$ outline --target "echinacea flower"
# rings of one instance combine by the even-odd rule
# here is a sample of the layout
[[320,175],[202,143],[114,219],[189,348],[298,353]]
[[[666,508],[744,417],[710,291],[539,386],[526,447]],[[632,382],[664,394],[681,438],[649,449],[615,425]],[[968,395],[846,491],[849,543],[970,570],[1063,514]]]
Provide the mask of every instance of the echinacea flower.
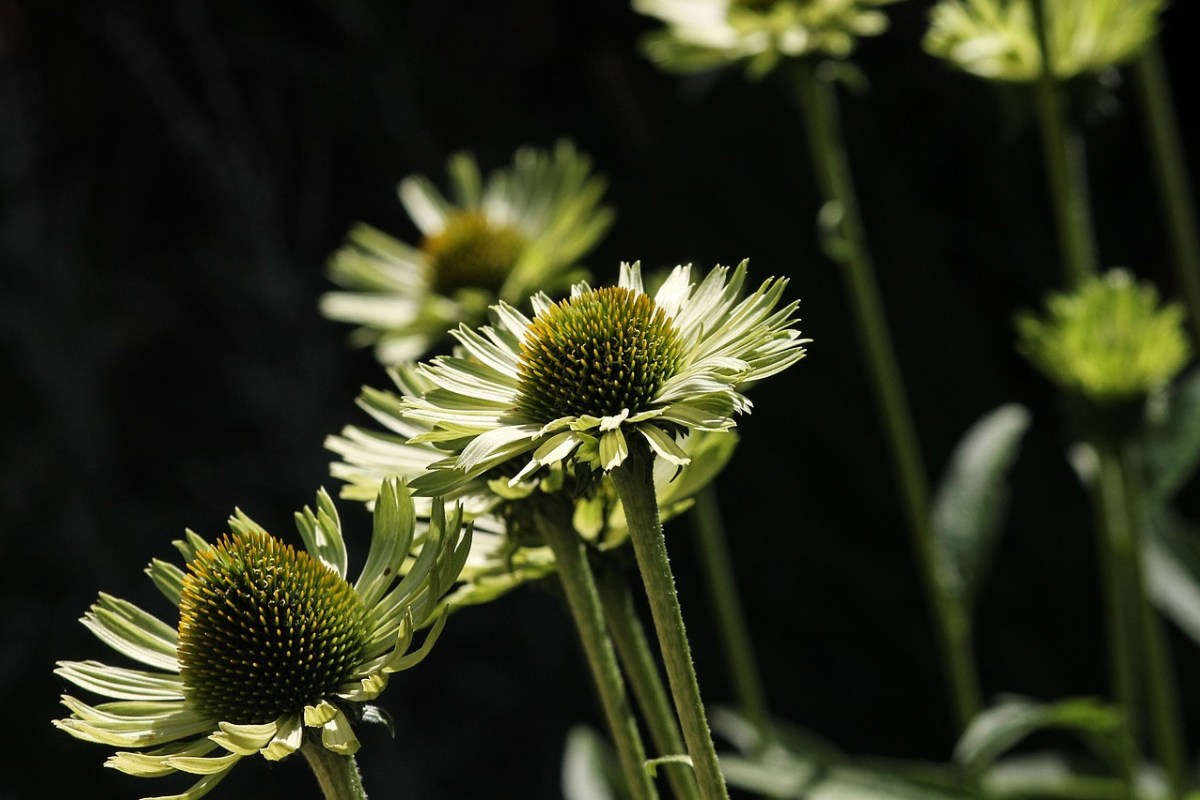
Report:
[[456,325],[482,323],[489,305],[499,300],[516,304],[535,292],[564,289],[581,276],[575,264],[599,240],[612,222],[612,212],[598,204],[605,184],[590,173],[590,162],[566,142],[560,142],[552,153],[526,148],[517,151],[511,168],[494,171],[484,183],[474,157],[464,154],[453,155],[448,164],[451,197],[447,198],[424,177],[412,175],[400,183],[399,198],[424,238],[415,248],[363,223],[351,230],[348,243],[331,258],[328,276],[345,290],[324,294],[319,308],[327,318],[360,325],[351,338],[357,345],[375,345],[377,358],[386,365],[422,357]]
[[138,777],[160,777],[179,771],[203,777],[175,799],[193,800],[207,794],[242,758],[256,754],[275,762],[303,748],[321,748],[335,755],[352,756],[360,747],[353,726],[361,721],[384,721],[387,716],[369,703],[384,690],[390,674],[419,664],[436,641],[446,617],[439,618],[417,651],[408,653],[414,631],[436,615],[444,592],[452,585],[470,549],[470,529],[460,537],[461,513],[433,514],[421,558],[400,578],[400,568],[410,551],[415,528],[412,500],[407,488],[393,480],[382,483],[376,504],[370,553],[356,582],[348,582],[347,554],[336,509],[324,490],[318,494],[315,511],[307,507],[295,517],[305,548],[300,551],[272,536],[239,510],[229,521],[230,533],[211,545],[191,531],[175,544],[188,563],[186,571],[157,559],[146,570],[158,588],[179,610],[178,629],[126,601],[104,594],[81,621],[106,644],[150,670],[110,666],[97,661],[59,662],[58,675],[82,688],[114,700],[93,706],[67,695],[62,700],[72,715],[53,724],[77,738],[120,748],[105,765]]
[[[557,566],[550,548],[536,538],[519,535],[509,529],[513,515],[505,512],[506,504],[520,503],[535,491],[571,491],[575,508],[572,524],[578,534],[596,550],[609,550],[627,541],[629,534],[622,508],[609,478],[593,481],[581,495],[562,486],[562,481],[527,481],[519,487],[509,487],[508,476],[492,477],[485,473],[459,487],[450,495],[463,505],[464,517],[475,524],[471,550],[460,576],[461,585],[444,601],[455,608],[492,601],[522,584],[553,574]],[[399,393],[365,387],[357,401],[385,430],[346,426],[340,436],[328,436],[325,445],[343,458],[330,464],[331,475],[345,481],[340,497],[372,503],[381,482],[394,475],[412,482],[427,471],[431,463],[444,459],[447,453],[430,443],[412,443],[412,439],[433,429],[428,425],[402,416],[403,398],[418,397],[435,386],[407,367],[399,366],[388,369]],[[690,461],[683,468],[662,460],[654,469],[655,487],[662,520],[673,518],[691,506],[696,493],[714,479],[729,460],[737,443],[736,433],[695,432],[680,442]],[[415,499],[418,527],[433,507],[427,498]]]
[[641,438],[656,455],[679,467],[691,461],[677,439],[692,431],[724,431],[734,427],[734,415],[748,412],[752,405],[739,389],[782,370],[804,357],[806,341],[793,326],[796,301],[776,310],[787,281],[773,278],[742,299],[746,262],[733,269],[717,266],[698,286],[691,281],[691,266],[676,267],[652,298],[644,292],[639,265],[622,264],[618,286],[593,289],[583,282],[573,287],[569,298],[555,304],[542,293],[532,299],[535,314],[532,320],[504,302],[492,307],[494,325],[477,330],[463,326],[454,332],[462,351],[417,366],[418,374],[435,387],[419,398],[404,397],[403,414],[432,428],[409,441],[430,442],[455,454],[428,465],[430,471],[411,483],[419,494],[442,494],[519,457],[528,458],[508,481],[513,486],[541,468],[570,462],[576,470],[609,471],[622,464],[629,451],[628,436]]
[[[1035,25],[1033,0],[941,0],[930,10],[931,26],[922,44],[928,53],[944,59],[963,70],[987,79],[1014,82],[1035,82],[1043,72],[1043,60]],[[1065,80],[1082,74],[1100,72],[1136,57],[1156,33],[1163,0],[1044,0],[1047,46],[1053,76]]]
[[663,68],[680,72],[692,72],[745,61],[749,75],[760,76],[774,67],[781,59],[812,54],[844,58],[852,52],[859,37],[881,34],[888,26],[887,16],[877,8],[897,0],[632,0],[635,10],[667,22],[667,28],[647,36],[645,47],[648,55]]
[[1104,275],[1091,278],[1071,293],[1050,295],[1044,318],[1027,313],[1018,318],[1019,348],[1041,372],[1061,386],[1098,404],[1116,403],[1143,398],[1168,383],[1185,366],[1192,352],[1183,328],[1184,310],[1178,303],[1159,304],[1158,294],[1152,284],[1136,282],[1128,271],[1115,268]]

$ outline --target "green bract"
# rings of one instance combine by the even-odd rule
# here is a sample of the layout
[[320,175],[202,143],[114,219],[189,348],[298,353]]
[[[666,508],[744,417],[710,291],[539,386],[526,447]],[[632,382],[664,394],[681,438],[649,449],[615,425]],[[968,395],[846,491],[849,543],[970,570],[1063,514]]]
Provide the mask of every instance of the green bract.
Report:
[[[451,493],[474,523],[473,545],[459,580],[464,583],[445,600],[454,607],[491,601],[523,583],[552,574],[557,567],[550,548],[536,541],[527,541],[510,533],[506,505],[523,501],[533,493],[566,491],[561,467],[527,477],[512,487],[507,477],[492,477],[488,472],[464,483]],[[368,502],[373,501],[381,481],[396,475],[411,481],[426,473],[431,463],[445,459],[447,452],[430,443],[412,442],[413,438],[433,430],[431,425],[402,416],[401,409],[404,397],[419,397],[436,386],[407,367],[397,366],[388,370],[400,393],[366,388],[357,401],[385,430],[347,426],[339,436],[328,437],[325,445],[343,458],[331,464],[331,474],[347,483],[341,490],[342,497]],[[694,494],[718,475],[730,458],[738,440],[734,432],[695,432],[679,442],[690,461],[681,468],[663,460],[655,466],[655,483],[661,516],[666,520],[690,507]],[[575,499],[574,528],[592,546],[602,550],[618,546],[629,538],[623,511],[610,479],[604,476]],[[433,508],[427,498],[415,497],[418,522]]]
[[681,72],[692,72],[746,61],[748,72],[755,77],[765,74],[783,58],[814,54],[845,57],[853,51],[858,37],[881,34],[888,27],[887,17],[877,8],[897,0],[708,0],[633,0],[634,8],[639,12],[662,19],[668,27],[649,36],[644,44],[647,54],[663,68]]
[[[734,415],[750,411],[751,403],[739,390],[748,384],[781,371],[804,356],[806,340],[793,327],[796,302],[777,310],[787,280],[769,280],[747,298],[741,298],[746,262],[732,270],[718,266],[697,286],[690,281],[691,266],[676,267],[651,300],[644,292],[639,265],[621,267],[618,293],[576,284],[569,299],[556,307],[543,293],[532,298],[536,316],[531,320],[504,302],[493,307],[493,326],[476,330],[463,326],[454,332],[462,352],[417,366],[418,375],[434,387],[419,397],[403,398],[403,415],[430,427],[410,442],[430,442],[455,454],[429,465],[430,472],[412,481],[414,490],[427,495],[452,491],[504,464],[520,459],[521,467],[507,482],[512,487],[542,468],[562,464],[606,472],[621,464],[628,453],[627,435],[641,436],[658,456],[678,466],[690,459],[675,439],[689,431],[723,431],[734,427]],[[573,339],[567,325],[550,332],[547,322],[576,320],[570,309],[593,303],[607,307],[609,311],[584,314],[597,336],[594,350],[569,364],[552,339]],[[547,381],[556,374],[561,381],[600,387],[595,394],[547,400]],[[641,384],[618,403],[605,386],[614,378]],[[665,355],[672,366],[660,375],[652,360]],[[619,310],[632,298],[648,315]],[[660,311],[666,320],[645,331],[643,319],[656,320]],[[594,384],[580,369],[602,376]]]
[[[370,553],[356,582],[347,582],[347,554],[336,509],[324,490],[318,494],[315,511],[307,507],[295,516],[306,550],[299,551],[273,537],[239,510],[229,521],[231,533],[212,546],[190,530],[176,545],[188,563],[186,570],[156,559],[146,571],[180,613],[178,630],[126,601],[104,594],[82,620],[104,643],[151,670],[109,666],[96,661],[60,662],[57,674],[82,688],[113,699],[93,707],[70,696],[62,697],[72,716],[53,723],[76,738],[122,748],[105,764],[136,777],[160,777],[179,771],[204,777],[175,798],[193,800],[206,794],[244,757],[259,754],[269,760],[282,760],[306,744],[319,744],[335,754],[350,755],[360,748],[353,725],[381,714],[367,704],[385,689],[390,674],[416,665],[429,653],[446,619],[439,613],[445,592],[454,584],[471,548],[470,528],[460,537],[462,509],[447,517],[436,502],[421,554],[401,579],[401,568],[411,549],[415,528],[414,506],[407,488],[392,479],[379,486]],[[419,650],[408,653],[415,629],[437,619]]]
[[[931,25],[923,43],[926,50],[963,70],[988,79],[1017,82],[1033,82],[1042,74],[1043,68],[1031,0],[941,0],[931,11]],[[1104,70],[1134,58],[1157,32],[1157,17],[1163,6],[1163,0],[1045,0],[1048,48],[1053,75],[1063,79]]]
[[1115,269],[1090,280],[1071,293],[1050,295],[1045,316],[1024,315],[1017,319],[1020,351],[1052,381],[1097,403],[1121,402],[1147,395],[1169,382],[1186,365],[1191,352],[1183,327],[1184,311],[1178,304],[1159,305],[1157,292],[1150,283],[1137,284],[1126,270]]
[[424,238],[416,248],[362,223],[350,231],[347,245],[332,256],[329,267],[330,279],[348,291],[329,292],[321,299],[321,311],[326,317],[359,325],[352,338],[358,345],[374,345],[380,362],[391,364],[421,357],[455,325],[483,322],[488,305],[498,300],[517,304],[536,291],[564,289],[581,276],[574,268],[578,259],[593,247],[611,224],[612,212],[598,204],[605,185],[590,173],[590,161],[564,141],[551,153],[530,149],[519,149],[510,168],[494,171],[484,183],[474,157],[461,153],[449,159],[450,199],[445,198],[428,180],[417,175],[405,179],[399,186],[400,199]]

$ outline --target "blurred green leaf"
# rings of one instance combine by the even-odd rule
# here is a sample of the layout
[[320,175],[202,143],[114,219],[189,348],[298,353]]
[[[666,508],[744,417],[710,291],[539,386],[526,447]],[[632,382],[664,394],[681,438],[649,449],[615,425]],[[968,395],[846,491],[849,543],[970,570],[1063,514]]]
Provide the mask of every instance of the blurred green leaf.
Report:
[[567,733],[562,770],[562,787],[564,800],[625,800],[628,796],[617,762],[610,746],[598,732],[584,725],[576,725]]
[[[1036,752],[1005,758],[995,763],[985,774],[982,781],[985,796],[991,800],[1028,800],[1032,798],[1058,798],[1062,800],[1128,800],[1130,791],[1122,779],[1081,773],[1064,754],[1055,752]],[[1160,775],[1147,773],[1138,781],[1137,800],[1167,800],[1169,793]]]
[[955,758],[972,774],[979,775],[993,765],[998,758],[1032,734],[1041,730],[1055,729],[1076,735],[1098,756],[1114,767],[1123,763],[1128,755],[1129,739],[1121,712],[1115,707],[1097,698],[1068,698],[1048,704],[1020,698],[1008,698],[976,716],[966,730],[955,749]]
[[974,796],[957,789],[961,777],[956,767],[915,761],[850,759],[821,736],[789,723],[774,721],[770,739],[764,742],[755,727],[736,712],[726,708],[715,708],[712,715],[714,730],[731,741],[741,750],[741,754],[722,754],[720,760],[722,771],[731,787],[775,798],[803,798],[807,800],[963,800]]
[[1161,503],[1168,501],[1191,479],[1200,464],[1200,368],[1193,368],[1176,381],[1159,403],[1152,404],[1147,423],[1144,454],[1146,488],[1152,502]]
[[1143,553],[1148,591],[1156,606],[1199,645],[1200,643],[1200,531],[1168,510],[1161,508],[1151,512],[1148,520],[1150,535],[1144,540]]
[[1026,408],[1018,404],[1006,404],[987,414],[968,430],[957,447],[939,486],[932,509],[935,555],[939,582],[968,608],[974,604],[986,575],[995,550],[1008,499],[1006,476],[1017,455],[1021,438],[1031,422]]

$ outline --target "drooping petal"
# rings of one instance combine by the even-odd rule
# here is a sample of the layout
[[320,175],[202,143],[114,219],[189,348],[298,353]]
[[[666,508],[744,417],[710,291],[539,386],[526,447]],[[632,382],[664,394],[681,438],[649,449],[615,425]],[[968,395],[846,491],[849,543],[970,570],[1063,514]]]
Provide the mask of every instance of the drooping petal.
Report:
[[267,745],[277,734],[281,723],[277,721],[263,724],[236,724],[223,721],[219,723],[219,730],[211,735],[209,739],[230,752],[246,756],[254,754]]
[[101,592],[99,600],[82,619],[83,624],[106,644],[121,653],[144,664],[172,672],[179,672],[179,666],[176,657],[177,635],[173,628],[129,602]]
[[335,753],[346,756],[355,754],[360,749],[360,742],[356,736],[349,720],[340,709],[335,709],[335,715],[321,727],[321,742],[325,748]]
[[173,742],[163,747],[147,752],[139,752],[119,751],[105,761],[105,765],[132,776],[149,778],[160,777],[172,774],[178,770],[167,764],[169,759],[179,756],[199,757],[211,752],[218,747],[215,743],[206,738],[196,740],[184,742]]
[[182,702],[142,701],[126,701],[90,706],[69,696],[63,696],[62,701],[73,713],[73,717],[54,721],[55,726],[75,737],[89,741],[121,747],[151,747],[203,733],[210,733],[216,726],[216,721],[201,712],[185,708]]
[[279,761],[291,755],[300,749],[303,744],[304,728],[302,714],[290,714],[278,721],[278,730],[275,736],[260,752],[267,761]]
[[110,666],[97,661],[90,660],[83,662],[60,661],[55,673],[82,688],[114,699],[152,701],[180,701],[184,700],[182,679],[177,674],[163,674]]

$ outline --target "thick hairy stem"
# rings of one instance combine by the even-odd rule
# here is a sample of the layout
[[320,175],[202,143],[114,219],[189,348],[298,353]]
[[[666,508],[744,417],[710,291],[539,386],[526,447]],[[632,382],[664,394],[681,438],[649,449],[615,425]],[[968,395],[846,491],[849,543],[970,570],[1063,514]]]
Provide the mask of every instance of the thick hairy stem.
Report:
[[624,681],[604,618],[596,583],[587,559],[583,542],[572,526],[569,506],[560,508],[548,498],[540,507],[536,516],[538,529],[554,554],[559,575],[570,610],[595,682],[630,793],[635,800],[650,800],[657,797],[656,789],[645,767],[646,754],[637,723],[627,697]]
[[702,798],[712,800],[727,798],[728,794],[721,772],[701,696],[665,544],[653,481],[653,456],[645,441],[637,437],[630,443],[629,454],[623,464],[612,471],[611,475],[623,505],[641,575],[647,594],[663,660],[686,744],[693,763]]

